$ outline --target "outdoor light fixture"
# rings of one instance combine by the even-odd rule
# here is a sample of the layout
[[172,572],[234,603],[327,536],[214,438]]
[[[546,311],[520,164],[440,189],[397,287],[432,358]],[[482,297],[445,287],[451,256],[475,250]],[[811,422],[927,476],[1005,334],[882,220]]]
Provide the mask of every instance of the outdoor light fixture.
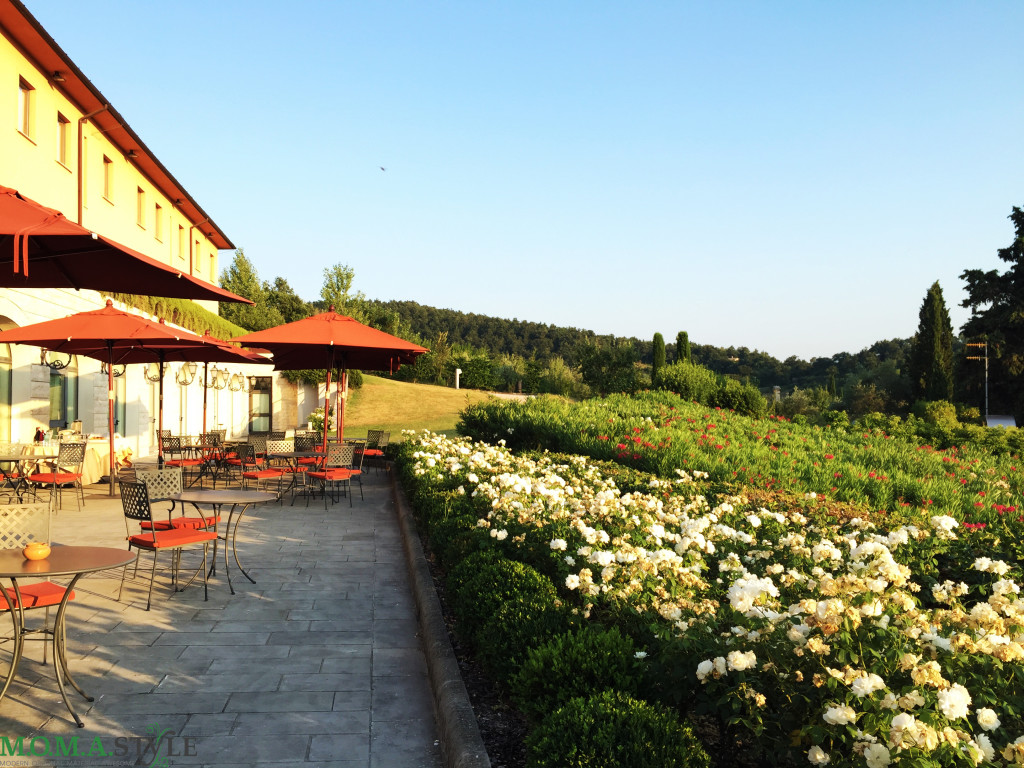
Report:
[[[113,377],[118,378],[124,375],[126,371],[126,365],[122,364],[115,364],[113,368]],[[108,364],[105,362],[101,362],[101,371],[105,376],[108,372]]]
[[66,360],[54,359],[52,360],[48,358],[49,352],[42,348],[40,355],[40,363],[54,370],[60,370],[69,366],[72,361],[72,355],[67,353]]
[[151,382],[156,382],[160,380],[162,372],[160,365],[155,362],[151,362],[144,369],[144,375],[146,379]]
[[138,158],[138,155],[135,149],[130,149],[126,154],[126,158],[130,160],[134,160]]
[[196,362],[188,362],[181,365],[178,370],[176,376],[177,383],[183,386],[190,385],[194,380],[197,372],[198,366]]
[[218,368],[215,364],[209,369],[207,381],[204,384],[205,387],[214,389],[219,391],[225,389],[228,384],[230,374],[226,368]]
[[257,384],[258,377],[255,375],[251,375],[247,377],[249,385],[251,389],[255,389]]
[[231,375],[228,384],[230,391],[235,392],[244,391],[247,387],[247,381],[246,377],[239,373]]
[[62,72],[58,70],[53,72],[52,77],[52,81],[57,83],[61,83],[65,82],[65,78]]

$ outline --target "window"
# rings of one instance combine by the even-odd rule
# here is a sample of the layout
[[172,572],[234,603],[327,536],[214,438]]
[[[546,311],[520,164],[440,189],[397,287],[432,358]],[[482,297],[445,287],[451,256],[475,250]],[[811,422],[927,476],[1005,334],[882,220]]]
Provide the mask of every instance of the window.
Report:
[[137,187],[137,223],[139,227],[145,228],[145,216],[146,212],[145,201],[145,192],[141,187]]
[[162,206],[158,203],[154,205],[154,236],[157,241],[162,242],[163,240],[162,211]]
[[69,130],[70,121],[63,115],[58,112],[57,119],[57,147],[56,158],[62,165],[67,166],[69,161],[68,152]]
[[73,356],[72,361],[66,369],[50,371],[50,388],[49,428],[58,430],[68,428],[69,424],[78,418],[78,373],[77,358]]
[[200,272],[200,242],[197,238],[193,243],[194,249],[192,250],[193,258],[189,268],[194,272],[192,273]]
[[210,279],[211,283],[216,283],[216,267],[217,263],[216,258],[216,253],[211,251],[209,263],[210,265],[209,271]]
[[33,134],[33,128],[35,99],[34,88],[23,78],[19,78],[18,121],[18,130],[27,137],[31,138]]
[[113,202],[113,163],[111,159],[104,155],[103,158],[103,197],[109,202]]
[[178,230],[178,256],[180,260],[184,261],[185,257],[185,252],[186,234],[183,226],[179,225]]

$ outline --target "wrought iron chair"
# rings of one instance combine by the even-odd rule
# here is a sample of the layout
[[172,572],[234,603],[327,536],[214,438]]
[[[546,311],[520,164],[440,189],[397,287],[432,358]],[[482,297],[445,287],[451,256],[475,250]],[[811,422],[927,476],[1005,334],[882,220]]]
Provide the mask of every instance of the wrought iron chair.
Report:
[[[291,440],[275,440],[267,439],[264,444],[265,455],[262,463],[257,455],[254,461],[255,467],[242,470],[243,487],[247,486],[249,481],[255,481],[257,490],[267,490],[267,486],[270,481],[277,481],[278,491],[280,494],[281,480],[290,474],[291,466],[286,462],[273,462],[268,455],[277,452],[289,452],[293,450],[293,444]],[[250,450],[258,451],[258,443],[250,442]]]
[[29,482],[37,487],[50,487],[50,504],[55,509],[61,508],[62,490],[69,486],[76,491],[76,509],[80,510],[84,502],[84,490],[82,484],[82,468],[85,458],[86,442],[68,442],[59,444],[57,459],[49,463],[51,468],[48,472],[36,472],[28,477]]
[[[152,515],[147,487],[144,483],[123,481],[119,483],[126,525],[129,550],[152,551],[153,558],[146,610],[150,610],[158,553],[162,550],[173,551],[172,566],[172,589],[180,591],[177,586],[181,551],[187,547],[202,545],[203,553],[201,568],[204,580],[204,599],[208,601],[208,572],[207,567],[209,543],[218,539],[215,531],[184,528],[158,529]],[[139,533],[133,533],[131,529],[132,520],[140,525],[149,524]],[[120,600],[126,574],[127,565],[123,574],[118,599]],[[198,570],[185,586],[191,583],[199,573]]]
[[179,468],[186,474],[193,475],[189,485],[194,482],[203,464],[203,460],[191,454],[182,443],[182,438],[177,436],[162,438],[164,461],[164,467]]
[[388,445],[390,436],[390,432],[382,430],[368,430],[365,451],[365,456],[369,463],[373,465],[378,471],[386,470],[387,466],[385,459],[385,451]]
[[[22,549],[31,542],[50,543],[51,508],[47,502],[39,503],[0,505],[0,549]],[[66,592],[66,588],[49,580],[19,586],[17,594],[11,587],[0,591],[0,609],[18,609],[18,592],[20,594],[22,610],[45,608],[43,628],[32,632],[42,633],[43,637],[28,638],[36,640],[46,640],[48,635],[52,635],[53,629],[49,627],[49,607],[59,605]],[[44,644],[43,664],[47,661],[46,645]],[[20,643],[15,642],[15,652],[20,654]],[[5,642],[14,638],[2,638],[0,642]],[[68,599],[76,598],[73,591]]]
[[[323,468],[306,472],[307,482],[318,482],[324,495],[325,509],[328,509],[328,501],[329,489],[339,489],[344,486],[352,507],[351,480],[353,473],[353,466],[354,446],[334,443],[328,445],[327,453]],[[309,501],[309,497],[307,493],[307,508]],[[333,501],[334,496],[330,494]]]
[[180,528],[196,530],[201,529],[216,529],[221,517],[213,515],[185,516],[183,504],[179,517],[172,517],[177,503],[171,498],[183,491],[183,478],[181,469],[175,467],[159,469],[136,471],[136,480],[146,485],[150,506],[156,503],[169,502],[171,506],[167,509],[168,521],[154,520],[151,529],[148,523],[140,522],[140,529],[145,530],[167,530]]

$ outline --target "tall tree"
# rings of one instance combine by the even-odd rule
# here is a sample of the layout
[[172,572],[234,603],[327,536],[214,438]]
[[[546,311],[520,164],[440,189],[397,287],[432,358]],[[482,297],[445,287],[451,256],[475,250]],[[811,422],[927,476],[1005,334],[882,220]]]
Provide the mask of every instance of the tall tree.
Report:
[[277,277],[267,292],[268,303],[280,312],[285,322],[291,322],[308,317],[314,313],[311,306],[297,295],[285,278]]
[[1011,266],[1005,271],[966,270],[959,275],[966,283],[967,298],[961,304],[972,310],[972,316],[960,330],[968,341],[989,341],[989,390],[993,412],[1000,413],[1011,409],[1018,417],[1018,421],[1024,418],[1024,317],[1024,210],[1014,206],[1010,217],[1015,229],[1014,238],[1010,245],[997,251],[998,258]]
[[652,362],[651,382],[653,388],[658,385],[660,373],[666,363],[666,351],[664,339],[661,333],[659,332],[654,334],[653,339]]
[[321,289],[321,298],[328,306],[333,306],[338,313],[362,319],[363,315],[362,307],[365,297],[361,292],[352,293],[352,285],[354,278],[354,269],[347,265],[337,264],[329,268],[324,268],[324,283]]
[[220,304],[220,316],[250,331],[263,330],[283,323],[284,319],[280,312],[270,304],[268,286],[261,282],[255,268],[245,255],[243,249],[238,249],[231,265],[221,274],[221,286],[254,302],[252,305],[225,302]]
[[924,400],[940,400],[951,401],[953,397],[953,357],[952,346],[953,336],[949,315],[939,283],[937,281],[929,288],[920,310],[918,330],[912,342],[910,366],[914,398]]
[[688,333],[684,331],[680,331],[677,335],[676,348],[676,358],[675,362],[691,362],[691,351]]

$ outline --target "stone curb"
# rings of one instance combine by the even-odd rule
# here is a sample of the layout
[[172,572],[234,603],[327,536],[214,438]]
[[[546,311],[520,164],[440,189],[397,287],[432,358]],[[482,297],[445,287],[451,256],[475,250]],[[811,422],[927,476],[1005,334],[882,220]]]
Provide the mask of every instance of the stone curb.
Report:
[[396,480],[394,472],[390,472],[394,502],[399,521],[405,555],[414,597],[434,702],[434,706],[447,768],[490,768],[490,763],[458,664],[449,639],[440,604],[406,497]]

